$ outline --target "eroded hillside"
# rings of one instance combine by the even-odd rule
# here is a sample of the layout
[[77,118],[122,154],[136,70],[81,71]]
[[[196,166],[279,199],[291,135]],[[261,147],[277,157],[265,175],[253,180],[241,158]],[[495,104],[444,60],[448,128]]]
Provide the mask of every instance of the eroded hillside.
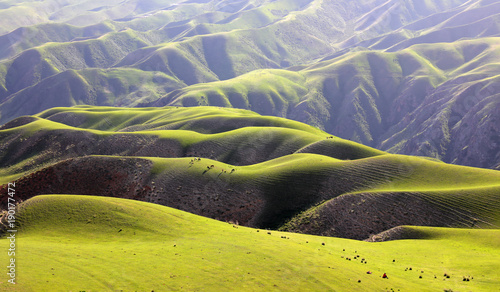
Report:
[[178,105],[187,106],[210,105],[249,109],[263,114],[289,118],[316,126],[333,135],[393,153],[430,156],[449,163],[496,169],[500,163],[499,128],[495,117],[498,113],[498,28],[500,1],[386,1],[374,0],[358,1],[282,0],[278,1],[190,1],[178,3],[174,1],[124,1],[105,5],[90,1],[57,1],[5,3],[0,11],[4,31],[0,38],[0,124],[23,115],[32,115],[52,107],[84,104],[114,106]]
[[[18,118],[0,129],[2,176],[4,183],[15,182],[21,200],[43,194],[69,194],[119,197],[157,203],[212,218],[260,228],[275,228],[308,233],[362,239],[400,225],[484,227],[498,227],[500,217],[499,171],[454,166],[421,158],[389,154],[352,142],[335,137],[308,125],[286,119],[259,115],[250,111],[209,107],[186,108],[180,107],[130,109],[86,106],[77,108],[55,108],[35,116]],[[6,206],[6,194],[1,203]],[[8,190],[4,184],[2,194]]]

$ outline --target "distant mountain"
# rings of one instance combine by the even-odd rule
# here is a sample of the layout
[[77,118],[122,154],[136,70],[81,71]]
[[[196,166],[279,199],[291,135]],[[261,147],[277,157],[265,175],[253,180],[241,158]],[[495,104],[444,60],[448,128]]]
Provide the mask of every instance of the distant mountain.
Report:
[[[157,203],[212,218],[262,228],[277,228],[304,233],[362,239],[400,225],[483,227],[498,227],[500,220],[500,204],[498,199],[500,173],[496,171],[449,165],[423,158],[390,154],[332,136],[308,125],[286,119],[259,115],[250,111],[209,107],[121,109],[108,107],[54,108],[38,115],[18,118],[0,128],[0,174],[3,183],[14,182],[22,200],[41,194],[69,194],[119,197]],[[0,188],[3,209],[7,203],[7,184]]]
[[[339,48],[347,49],[354,47],[363,47],[378,50],[385,50],[393,52],[407,48],[415,44],[432,43],[438,43],[443,42],[450,43],[465,39],[471,39],[489,37],[496,37],[500,35],[500,2],[495,0],[485,0],[483,1],[472,1],[448,10],[433,14],[423,18],[400,26],[392,32],[386,33],[375,37],[371,37],[366,33],[358,34],[340,44]],[[388,6],[390,2],[390,14],[395,17],[400,15],[404,7],[401,3],[403,1],[387,1]]]
[[52,107],[80,105],[131,106],[188,106],[209,105],[249,109],[262,114],[285,117],[313,125],[334,135],[394,153],[429,156],[451,163],[495,169],[500,167],[500,129],[497,122],[499,69],[497,65],[500,23],[500,1],[488,0],[455,1],[379,0],[355,1],[284,0],[274,1],[109,1],[103,6],[99,1],[33,1],[0,4],[0,82],[0,124],[20,116],[32,115]]
[[141,103],[154,101],[173,90],[185,87],[184,83],[161,72],[151,72],[128,68],[115,68],[111,69],[97,69],[67,70],[48,77],[35,84],[15,93],[0,105],[1,119],[5,121],[24,115],[28,112],[34,112],[41,108],[49,108],[63,106],[68,106],[88,104],[98,104],[112,106],[134,106]]

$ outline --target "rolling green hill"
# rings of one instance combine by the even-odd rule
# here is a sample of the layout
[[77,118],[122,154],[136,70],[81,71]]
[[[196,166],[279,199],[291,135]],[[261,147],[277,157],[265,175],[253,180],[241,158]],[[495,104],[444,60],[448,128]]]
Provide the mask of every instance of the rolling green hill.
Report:
[[[124,0],[116,1],[72,0],[24,1],[0,0],[0,248],[13,247],[8,226],[10,197],[15,195],[16,261],[16,286],[0,278],[1,291],[471,291],[492,291],[499,288],[500,222],[500,69],[500,1],[496,0],[219,0]],[[7,252],[0,252],[0,262],[10,263]]]
[[[497,66],[492,63],[499,55],[499,42],[496,37],[476,40],[456,42],[452,45],[445,43],[416,45],[398,52],[378,52],[367,50],[350,53],[309,66],[299,67],[288,70],[259,70],[225,81],[193,85],[170,93],[158,101],[147,105],[157,106],[170,105],[187,106],[210,105],[250,109],[263,114],[285,117],[311,124],[337,136],[391,152],[434,157],[451,163],[490,168],[497,168],[500,162],[499,128],[495,118],[497,112],[498,76]],[[468,137],[472,131],[477,137],[472,142]]]
[[[409,225],[496,228],[500,222],[499,171],[453,166],[423,158],[389,154],[329,135],[321,130],[298,122],[237,109],[207,107],[185,108],[138,108],[134,109],[84,106],[73,108],[55,108],[31,117],[22,117],[4,125],[0,131],[0,139],[3,146],[0,156],[2,182],[15,181],[23,200],[39,194],[72,194],[120,197],[157,203],[212,218],[262,228],[278,228],[308,233],[362,239],[399,225]],[[380,213],[388,208],[393,211]],[[6,206],[6,195],[2,202]],[[6,193],[5,184],[1,191]]]
[[[121,199],[80,196],[51,195],[32,198],[18,207],[18,221],[20,225],[17,241],[16,261],[19,265],[16,286],[3,282],[0,286],[4,291],[76,291],[128,290],[149,291],[184,290],[293,291],[301,290],[316,291],[332,290],[343,291],[435,291],[454,290],[492,291],[499,285],[497,267],[500,243],[498,231],[404,227],[404,233],[413,235],[412,240],[373,243],[254,229],[212,220],[158,205]],[[8,239],[1,238],[0,246],[7,248]],[[2,263],[8,260],[7,253],[0,253]],[[389,279],[381,278],[385,272]]]
[[[0,37],[0,124],[19,116],[35,114],[51,107],[83,104],[123,106],[180,105],[186,106],[209,105],[249,109],[264,114],[290,118],[316,126],[333,135],[393,153],[430,156],[454,164],[497,169],[500,164],[498,140],[500,130],[494,118],[499,110],[496,101],[498,69],[498,1],[466,1],[462,0],[432,1],[388,1],[374,0],[352,1],[289,0],[271,1],[232,1],[210,2],[136,1],[110,2],[105,6],[95,1],[75,1],[63,2],[5,2],[0,7],[5,32]],[[479,133],[472,142],[467,138],[471,133]],[[17,21],[8,21],[17,14]],[[129,85],[131,81],[145,83]]]
[[184,87],[184,83],[160,72],[149,72],[128,68],[118,68],[114,69],[101,69],[67,70],[45,79],[12,95],[9,99],[0,105],[0,119],[7,121],[26,114],[28,112],[34,112],[42,108],[47,109],[60,106],[91,105],[124,106],[134,106],[141,103],[154,101],[170,91]]

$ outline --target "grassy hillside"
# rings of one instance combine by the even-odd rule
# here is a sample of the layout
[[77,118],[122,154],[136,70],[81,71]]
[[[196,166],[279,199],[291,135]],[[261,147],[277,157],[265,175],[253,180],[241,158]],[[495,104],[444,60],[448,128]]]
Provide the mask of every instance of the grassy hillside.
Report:
[[[72,0],[26,1],[0,0],[0,246],[8,250],[7,214],[10,183],[15,183],[17,286],[0,279],[1,291],[199,291],[493,291],[500,286],[498,269],[500,242],[500,151],[499,36],[500,2],[493,0],[457,0],[435,1],[405,0],[265,0],[179,1],[175,0],[119,1]],[[0,252],[0,262],[9,263],[8,254]]]
[[[360,239],[400,225],[495,227],[500,223],[500,202],[498,198],[500,174],[496,171],[453,166],[423,158],[393,155],[329,135],[319,129],[297,122],[276,117],[262,116],[250,111],[236,109],[208,107],[177,108],[173,107],[132,109],[82,106],[74,108],[55,108],[31,117],[22,117],[4,125],[0,131],[3,148],[0,154],[2,182],[16,181],[24,200],[39,194],[75,194],[120,197],[157,203],[216,219],[237,221],[244,225],[265,228],[279,228],[315,234],[323,234]],[[383,215],[378,210],[390,205],[393,211]],[[330,220],[347,211],[342,220]],[[8,191],[4,184],[2,192]]]
[[[41,82],[47,78],[52,77],[58,73],[68,70],[79,70],[89,68],[109,68],[129,53],[143,47],[149,45],[146,41],[140,38],[140,35],[130,31],[108,33],[96,39],[83,40],[60,43],[47,43],[25,51],[11,59],[3,61],[0,65],[0,81],[9,92],[0,97],[2,100],[7,97],[18,92],[23,89]],[[44,88],[50,87],[45,84]]]
[[[306,67],[299,67],[288,70],[259,70],[225,81],[194,85],[170,93],[155,103],[147,104],[159,106],[170,105],[187,106],[210,105],[249,109],[264,114],[285,117],[311,124],[337,136],[396,153],[430,156],[449,162],[474,166],[494,168],[500,163],[499,150],[497,141],[500,131],[494,119],[482,119],[494,115],[499,110],[496,103],[498,70],[492,63],[499,53],[497,38],[487,38],[478,40],[457,42],[452,45],[446,43],[417,45],[398,52],[377,52],[364,50],[350,53]],[[464,131],[482,132],[475,141],[470,141]],[[488,153],[482,156],[473,153]]]
[[[30,118],[20,118],[4,125],[1,134],[5,147],[2,152],[2,164],[6,166],[24,165],[28,156],[32,165],[41,166],[51,161],[91,154],[173,157],[196,156],[211,158],[238,165],[255,163],[297,152],[325,154],[329,150],[334,158],[353,159],[382,154],[383,152],[341,139],[327,139],[331,136],[315,128],[298,122],[269,116],[261,116],[253,112],[235,109],[227,109],[211,107],[187,108],[141,108],[131,109],[123,108],[82,106],[74,108],[55,108]],[[25,146],[19,149],[20,139]]]
[[[63,4],[55,4],[44,11],[50,15],[51,22],[18,29],[2,36],[5,41],[2,50],[6,59],[0,65],[0,82],[9,91],[0,95],[0,100],[63,70],[79,70],[85,68],[107,68],[111,66],[131,66],[147,71],[160,71],[177,78],[188,84],[228,79],[259,68],[277,68],[308,63],[333,52],[333,45],[351,36],[367,30],[362,24],[352,27],[355,22],[380,25],[380,19],[371,15],[386,8],[378,1],[366,1],[362,4],[345,1],[333,3],[322,1],[292,0],[236,3],[222,2],[218,4],[187,2],[181,3],[149,2],[141,4],[130,1],[111,3],[107,6],[93,7],[97,3],[73,1]],[[464,1],[448,1],[438,6],[424,5],[425,9],[415,10],[410,18],[416,20],[442,10],[453,8]],[[377,34],[389,32],[397,27],[382,25]],[[32,60],[28,62],[25,54],[40,55],[38,62]],[[35,4],[21,3],[16,6],[32,10]],[[414,4],[405,2],[402,9],[411,8]],[[56,69],[46,73],[42,67],[52,67]],[[1,12],[8,12],[12,7],[8,6]],[[125,12],[127,17],[120,18]],[[42,19],[48,15],[40,15]]]
[[[253,229],[208,219],[158,205],[122,199],[59,195],[37,197],[23,203],[18,210],[20,229],[17,242],[21,248],[16,253],[16,262],[22,263],[18,270],[16,287],[3,281],[0,286],[7,291],[37,291],[49,289],[53,291],[87,290],[199,290],[214,291],[227,290],[294,291],[301,290],[316,291],[331,290],[367,291],[406,290],[419,291],[454,290],[492,291],[499,285],[497,267],[500,244],[497,230],[472,230],[405,227],[407,233],[418,234],[419,239],[374,243]],[[1,253],[1,262],[8,261],[6,253]],[[6,247],[9,240],[2,238],[0,244]],[[381,278],[385,272],[389,279]],[[471,281],[463,281],[465,276]]]
[[0,60],[8,59],[28,49],[42,45],[46,43],[53,42],[61,43],[87,39],[91,39],[99,37],[113,30],[113,28],[109,23],[105,23],[84,27],[79,27],[66,24],[56,23],[47,23],[43,24],[19,28],[9,33],[0,36]]
[[45,79],[39,83],[24,89],[14,94],[7,100],[0,105],[0,121],[5,122],[20,116],[37,113],[42,109],[44,110],[60,106],[91,105],[124,106],[134,106],[140,103],[150,102],[156,100],[170,91],[184,87],[184,83],[160,72],[147,72],[129,68],[118,68],[114,69],[101,69],[67,70]]
[[[339,38],[340,34],[334,30],[333,36],[325,28],[310,30],[311,21],[308,17],[320,7],[308,7],[309,1],[284,0],[276,2],[250,3],[235,12],[222,3],[218,6],[202,3],[186,3],[171,6],[172,11],[159,9],[168,7],[170,3],[144,3],[145,12],[138,3],[111,4],[100,11],[80,11],[95,3],[83,3],[71,6],[61,7],[57,14],[71,19],[69,15],[83,13],[79,17],[93,23],[92,18],[84,14],[105,14],[114,9],[119,10],[125,7],[132,9],[128,19],[115,18],[120,13],[108,14],[115,22],[101,20],[100,27],[96,24],[82,28],[52,23],[25,28],[4,35],[5,44],[3,50],[13,58],[1,63],[0,81],[9,91],[6,96],[11,95],[24,88],[35,84],[57,72],[44,73],[35,60],[27,61],[26,54],[41,55],[39,62],[44,62],[60,71],[73,69],[78,70],[85,68],[108,68],[115,65],[122,66],[132,66],[147,71],[160,71],[180,79],[189,84],[233,77],[237,74],[245,73],[254,69],[280,66],[280,61],[287,56],[297,61],[303,57],[310,60],[328,52],[330,47],[327,41],[317,41],[325,36]],[[308,50],[293,48],[289,46],[299,40],[299,34],[307,39],[310,45]],[[279,33],[279,30],[288,30],[291,25],[299,26],[301,30]],[[326,15],[316,14],[322,21],[334,24]],[[322,6],[329,11],[333,8],[318,2],[318,6]],[[53,36],[53,30],[62,31],[60,36]],[[21,83],[10,84],[12,79]],[[335,14],[336,19],[340,20],[342,16]],[[194,73],[200,77],[190,77]],[[294,15],[290,20],[285,18]],[[147,50],[139,49],[148,46]],[[59,17],[51,16],[54,20]],[[27,51],[20,51],[21,47]]]
[[[164,105],[187,106],[209,105],[249,109],[264,114],[290,118],[316,126],[334,135],[393,153],[430,156],[450,163],[496,169],[500,164],[497,123],[492,119],[499,111],[495,100],[498,68],[495,64],[498,56],[498,14],[500,7],[496,1],[467,1],[461,0],[433,1],[312,1],[308,0],[192,2],[136,1],[111,2],[104,6],[97,2],[73,0],[62,3],[9,2],[0,7],[0,14],[18,15],[19,20],[8,22],[12,16],[6,17],[4,27],[14,29],[0,36],[0,124],[19,116],[35,114],[51,107],[81,104],[124,106]],[[463,132],[481,133],[471,144]],[[26,14],[31,16],[30,25],[21,25]]]

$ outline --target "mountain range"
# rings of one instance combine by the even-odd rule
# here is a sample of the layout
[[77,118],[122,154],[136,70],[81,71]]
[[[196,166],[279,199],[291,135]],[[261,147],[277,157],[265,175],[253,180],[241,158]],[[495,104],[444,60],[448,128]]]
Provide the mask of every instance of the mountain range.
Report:
[[498,268],[500,252],[500,37],[500,0],[121,0],[117,1],[73,0],[0,0],[0,250],[0,260],[10,272],[0,277],[1,291],[478,291],[493,291],[500,287]]
[[393,153],[433,157],[449,163],[495,169],[500,165],[498,114],[498,44],[500,1],[319,1],[187,1],[179,3],[163,1],[116,1],[105,6],[96,1],[69,1],[20,2],[2,1],[3,34],[0,39],[0,124],[24,115],[33,115],[52,107],[80,105],[127,106],[189,106],[208,105],[249,109],[261,114],[290,118],[315,126],[333,135]]

